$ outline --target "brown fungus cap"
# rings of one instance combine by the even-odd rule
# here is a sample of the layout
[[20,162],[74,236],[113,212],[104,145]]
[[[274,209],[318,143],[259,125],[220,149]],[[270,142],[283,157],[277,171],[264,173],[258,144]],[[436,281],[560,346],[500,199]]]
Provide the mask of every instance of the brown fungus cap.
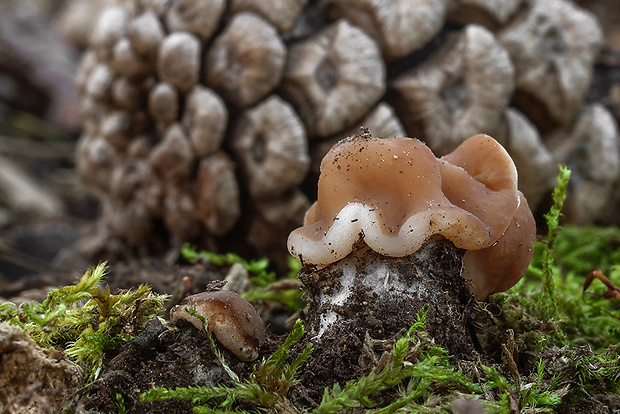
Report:
[[[221,343],[241,360],[246,361],[255,360],[258,356],[258,349],[263,343],[265,339],[265,327],[262,320],[250,303],[234,292],[220,290],[204,292],[186,297],[180,304],[171,310],[170,315],[171,322],[176,324],[180,319],[190,323],[200,330],[207,329],[212,332]],[[188,308],[195,309],[196,313],[204,318],[205,323],[195,316],[188,312]]]
[[[494,246],[501,240],[506,243],[521,243],[525,248],[514,249],[507,247],[503,251],[523,255],[524,259],[499,260],[497,248],[486,255],[475,256],[472,260],[492,256],[493,262],[478,264],[479,274],[470,277],[474,282],[473,292],[480,301],[497,289],[486,287],[486,274],[510,273],[511,280],[501,284],[512,286],[523,274],[531,257],[535,233],[534,220],[522,194],[517,190],[517,173],[514,164],[502,146],[489,136],[476,135],[462,144],[453,152],[438,160],[420,140],[408,138],[379,139],[368,136],[354,136],[338,142],[323,159],[318,187],[318,200],[307,212],[303,227],[292,232],[288,240],[289,251],[305,263],[323,266],[341,259],[351,252],[360,240],[376,251],[388,256],[401,257],[415,252],[431,235],[438,234],[452,241],[456,247],[471,251],[483,251]],[[518,269],[510,269],[513,263],[526,264]]]

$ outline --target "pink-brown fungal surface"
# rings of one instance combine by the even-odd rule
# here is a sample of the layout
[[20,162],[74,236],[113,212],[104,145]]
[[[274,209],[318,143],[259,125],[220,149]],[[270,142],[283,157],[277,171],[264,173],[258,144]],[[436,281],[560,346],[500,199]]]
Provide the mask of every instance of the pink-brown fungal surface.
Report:
[[[186,297],[179,305],[171,309],[170,316],[171,322],[175,324],[182,320],[192,324],[198,329],[211,331],[219,341],[223,345],[242,361],[254,361],[258,356],[258,349],[264,342],[266,333],[264,323],[252,305],[238,294],[229,291],[217,290],[204,292]],[[203,320],[190,313],[187,309],[193,309],[197,315],[201,316]]]
[[322,267],[346,257],[362,241],[373,250],[386,256],[401,257],[414,253],[434,234],[440,235],[466,251],[464,258],[464,276],[472,281],[471,290],[477,300],[484,300],[488,295],[508,289],[522,277],[532,256],[535,237],[535,221],[523,195],[517,188],[517,172],[514,163],[503,147],[489,135],[472,136],[451,153],[439,159],[420,140],[409,138],[379,139],[366,134],[344,139],[335,145],[323,159],[318,186],[318,199],[307,212],[303,226],[290,234],[288,242],[289,252],[304,263]]

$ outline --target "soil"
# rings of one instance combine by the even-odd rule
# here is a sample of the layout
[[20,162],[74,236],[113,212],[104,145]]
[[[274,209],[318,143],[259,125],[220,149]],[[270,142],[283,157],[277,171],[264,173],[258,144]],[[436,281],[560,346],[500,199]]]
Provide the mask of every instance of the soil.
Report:
[[[416,322],[417,314],[427,306],[426,327],[431,337],[458,359],[473,359],[475,351],[468,323],[474,300],[466,281],[461,275],[463,250],[455,248],[453,243],[443,238],[432,238],[418,251],[406,257],[385,257],[363,245],[340,262],[318,270],[313,266],[304,266],[298,276],[308,291],[307,326],[308,332],[299,345],[301,350],[309,343],[313,343],[315,349],[308,361],[300,380],[307,403],[319,401],[324,389],[338,383],[343,387],[348,380],[368,374],[370,367],[374,367],[384,351],[388,351],[395,340]],[[344,281],[343,262],[355,266],[354,282]],[[324,320],[331,312],[340,316],[338,320],[326,328]],[[376,276],[383,278],[387,275],[391,279],[378,290]],[[337,297],[351,291],[342,304]]]
[[[158,402],[143,402],[139,400],[140,394],[154,387],[162,387],[174,389],[178,387],[227,385],[231,385],[231,380],[214,354],[206,334],[197,330],[192,326],[183,326],[179,329],[171,330],[163,325],[158,318],[153,318],[140,336],[122,347],[118,355],[111,360],[104,374],[87,387],[70,408],[77,412],[119,413],[116,404],[118,394],[122,396],[127,412],[136,413],[189,413],[193,410],[191,402],[171,400]],[[238,360],[228,351],[220,345],[223,357],[234,373],[241,377],[249,375],[252,366]]]

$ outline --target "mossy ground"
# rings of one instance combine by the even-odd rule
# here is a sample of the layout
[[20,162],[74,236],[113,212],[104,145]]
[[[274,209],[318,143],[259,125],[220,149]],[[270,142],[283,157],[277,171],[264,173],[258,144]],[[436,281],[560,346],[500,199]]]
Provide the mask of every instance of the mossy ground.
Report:
[[[476,306],[471,318],[484,352],[470,361],[456,358],[437,345],[425,329],[426,310],[420,313],[410,329],[387,339],[365,341],[363,356],[357,362],[355,377],[326,387],[320,398],[310,399],[299,380],[313,357],[310,348],[294,347],[303,334],[303,325],[298,322],[291,336],[271,336],[257,363],[241,365],[206,337],[184,330],[174,331],[162,326],[155,330],[146,321],[159,310],[163,299],[144,288],[115,294],[95,287],[100,279],[85,278],[76,285],[52,292],[48,300],[41,305],[25,305],[20,308],[0,307],[0,320],[23,327],[43,346],[54,346],[69,353],[77,362],[89,368],[97,380],[89,383],[74,398],[67,412],[85,412],[86,403],[99,412],[241,412],[334,413],[342,410],[379,413],[402,412],[459,412],[465,404],[471,412],[511,412],[610,413],[620,411],[620,312],[618,300],[599,297],[607,288],[596,279],[584,294],[584,280],[593,269],[600,269],[616,285],[620,285],[620,228],[565,227],[559,231],[558,223],[560,205],[548,218],[549,236],[536,244],[534,258],[524,278],[508,292],[495,295]],[[278,297],[268,287],[276,278],[262,261],[241,262],[253,275],[256,288],[249,291],[265,305]],[[291,315],[300,304],[301,293],[290,288],[282,297],[280,306]],[[240,258],[206,255],[205,259],[226,267]],[[81,338],[100,338],[94,351]]]

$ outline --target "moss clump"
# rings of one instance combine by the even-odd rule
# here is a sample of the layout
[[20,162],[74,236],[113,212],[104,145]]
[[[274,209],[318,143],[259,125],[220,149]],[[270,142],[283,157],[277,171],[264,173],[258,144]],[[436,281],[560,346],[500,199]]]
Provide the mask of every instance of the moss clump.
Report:
[[153,294],[147,285],[142,285],[133,290],[122,290],[116,294],[112,294],[108,286],[102,290],[99,286],[106,273],[106,266],[102,263],[86,272],[76,284],[51,291],[43,303],[31,304],[24,303],[18,307],[8,302],[0,305],[0,321],[23,328],[38,345],[45,347],[53,346],[62,350],[75,361],[85,363],[95,376],[104,366],[105,353],[116,348],[133,339],[140,333],[150,319],[162,310],[168,296]]

